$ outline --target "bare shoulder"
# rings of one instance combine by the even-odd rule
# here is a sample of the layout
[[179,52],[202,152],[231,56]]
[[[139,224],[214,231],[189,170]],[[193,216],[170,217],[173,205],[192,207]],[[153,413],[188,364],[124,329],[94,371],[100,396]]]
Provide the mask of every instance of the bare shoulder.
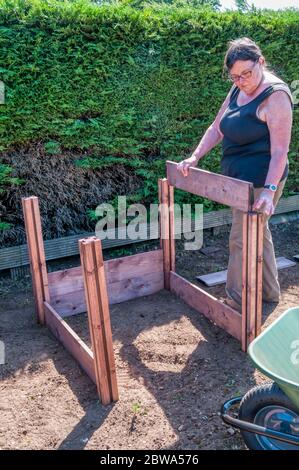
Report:
[[285,82],[274,74],[268,71],[265,71],[264,74],[264,84],[268,86],[268,85],[272,85],[274,83],[280,83],[284,84]]
[[[290,97],[285,89],[279,89],[274,91],[260,104],[257,115],[260,119],[264,121],[268,120],[270,115],[272,116],[276,113],[281,116],[284,115],[292,114],[292,105]],[[285,86],[285,82],[272,74],[268,74],[266,84],[271,85],[274,83],[281,83]]]

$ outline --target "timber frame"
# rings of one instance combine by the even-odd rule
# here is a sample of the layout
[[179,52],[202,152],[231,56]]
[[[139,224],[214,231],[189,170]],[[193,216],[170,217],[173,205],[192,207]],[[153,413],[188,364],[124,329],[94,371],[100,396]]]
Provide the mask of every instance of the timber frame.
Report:
[[[41,325],[47,325],[54,335],[72,355],[96,385],[101,402],[105,405],[118,400],[118,390],[110,320],[109,305],[155,293],[165,288],[181,298],[190,306],[236,338],[241,342],[242,350],[246,351],[249,344],[260,332],[262,309],[262,266],[263,228],[262,216],[251,211],[253,192],[252,184],[191,167],[187,178],[177,171],[177,163],[167,161],[167,178],[159,179],[158,184],[160,208],[160,249],[106,261],[103,260],[101,241],[95,237],[90,237],[79,240],[79,246],[81,265],[77,267],[48,273],[46,265],[38,198],[34,196],[22,198],[23,209],[37,319]],[[217,299],[196,285],[186,280],[175,272],[174,188],[181,189],[233,207],[243,211],[242,314]],[[81,313],[87,311],[92,350],[86,345],[64,320],[65,317]]]

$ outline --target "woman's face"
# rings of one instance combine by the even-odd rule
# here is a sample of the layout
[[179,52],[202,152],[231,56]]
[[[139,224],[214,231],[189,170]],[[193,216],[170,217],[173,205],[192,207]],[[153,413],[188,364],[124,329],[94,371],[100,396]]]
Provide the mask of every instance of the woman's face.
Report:
[[263,75],[263,68],[264,58],[260,57],[256,62],[249,60],[237,60],[234,64],[230,71],[230,77],[232,78],[235,85],[242,90],[247,94],[253,93],[259,84]]

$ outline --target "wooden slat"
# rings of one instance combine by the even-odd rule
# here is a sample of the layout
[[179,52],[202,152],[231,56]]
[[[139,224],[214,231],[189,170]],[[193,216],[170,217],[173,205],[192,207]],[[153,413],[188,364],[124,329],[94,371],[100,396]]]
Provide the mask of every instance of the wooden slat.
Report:
[[198,280],[207,286],[210,287],[226,283],[227,275],[227,270],[223,270],[221,271],[220,271],[203,275],[196,276],[197,281]]
[[240,341],[241,339],[241,316],[238,312],[234,310],[206,292],[177,274],[173,272],[170,272],[170,290],[184,300],[186,304],[193,308],[207,317],[211,321],[215,323],[234,337]]
[[246,212],[250,210],[253,191],[253,187],[252,183],[246,182],[200,169],[191,167],[189,170],[189,174],[186,178],[177,169],[177,163],[167,161],[167,177],[169,184],[179,189],[201,196],[208,198],[212,200]]
[[[110,260],[104,262],[106,279],[108,280],[107,286],[110,305],[157,292],[164,288],[163,259],[163,254],[162,250],[152,250],[152,251]],[[51,298],[51,302],[60,315],[64,317],[81,313],[86,311],[83,274],[81,266],[73,268],[49,273],[49,286]]]
[[169,228],[170,250],[170,270],[174,272],[175,272],[175,224],[174,203],[174,187],[169,185],[168,189],[169,191]]
[[[142,277],[147,274],[156,273],[163,271],[163,253],[161,249],[159,249],[118,258],[104,261],[105,271],[108,286],[113,283],[129,279],[132,277]],[[83,274],[81,266],[57,271],[48,274],[49,281],[49,285],[51,296],[55,296],[83,289],[84,284],[83,279]]]
[[256,337],[261,333],[262,319],[262,303],[263,281],[263,254],[264,232],[264,219],[262,214],[257,214],[257,281],[256,279],[257,285],[257,289],[256,312]]
[[141,277],[147,274],[163,272],[163,250],[158,249],[119,258],[109,260],[104,262],[108,285],[110,284],[128,279],[128,277]]
[[255,339],[256,335],[257,302],[256,304],[257,296],[257,213],[248,213],[248,257],[247,284],[247,347]]
[[[110,317],[109,304],[104,263],[102,252],[101,241],[95,238],[91,239],[91,243],[93,250],[93,265],[96,270],[95,275],[93,273],[89,276],[93,277],[96,282],[100,309],[100,324],[103,329],[103,334],[98,336],[99,340],[104,341],[105,356],[105,360],[107,364],[109,386],[110,392],[110,401],[117,401],[119,398],[116,373],[111,326]],[[97,330],[99,323],[94,323],[95,332],[96,336],[98,334]],[[87,277],[90,273],[85,270],[85,279],[88,281]]]
[[[242,303],[242,315],[241,338],[241,347],[244,352],[248,351],[247,350],[247,283],[248,261],[248,213],[243,213],[242,234],[242,293],[241,297]],[[226,274],[225,276],[225,283],[226,281]],[[227,269],[226,272],[227,275]]]
[[84,288],[76,291],[51,297],[51,303],[60,316],[64,318],[70,316],[82,313],[87,311]]
[[22,198],[22,202],[24,218],[29,254],[33,289],[35,300],[37,318],[39,323],[44,324],[44,301],[49,301],[49,297],[48,282],[42,233],[40,216],[38,202],[38,198],[34,196],[26,198]]
[[94,383],[96,384],[96,380],[95,373],[93,353],[88,347],[70,327],[58,314],[52,306],[46,302],[44,302],[45,316],[45,320],[46,324],[52,332],[55,337],[59,340],[68,351],[72,355]]
[[[158,181],[158,196],[159,206],[161,206],[162,202],[162,178],[159,178]],[[162,237],[161,236],[162,231],[161,224],[161,215],[159,215],[159,238],[160,248],[163,249]]]
[[[220,285],[226,283],[227,277],[227,270],[223,270],[217,272],[211,273],[204,275],[196,276],[196,279],[203,283],[208,287],[212,287],[218,285]],[[284,257],[277,257],[276,260],[277,265],[277,269],[279,270],[291,267],[296,265],[296,263]]]
[[[159,272],[146,274],[141,277],[131,277],[118,282],[112,283],[107,286],[110,305],[153,294],[160,291],[164,288],[164,277],[163,270]],[[84,289],[78,290],[54,296],[51,299],[52,304],[62,317],[66,317],[82,313],[87,311],[84,294]]]
[[296,263],[289,259],[284,257],[277,257],[276,259],[277,267],[278,271],[280,269],[288,268],[291,267],[296,266]]
[[118,399],[114,358],[111,330],[108,300],[105,277],[104,265],[101,248],[101,241],[95,237],[79,240],[80,255],[83,272],[90,333],[94,359],[98,392],[102,403],[106,405]]
[[170,283],[169,285],[170,261],[170,244],[169,221],[169,187],[167,179],[163,179],[161,184],[162,198],[162,204],[160,212],[161,224],[161,233],[163,253],[163,258],[164,280],[164,288],[169,290]]

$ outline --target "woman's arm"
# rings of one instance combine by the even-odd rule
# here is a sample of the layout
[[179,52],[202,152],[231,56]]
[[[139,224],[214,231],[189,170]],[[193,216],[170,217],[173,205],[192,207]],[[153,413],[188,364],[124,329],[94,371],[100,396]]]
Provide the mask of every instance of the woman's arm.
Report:
[[216,118],[206,131],[204,135],[200,141],[197,147],[189,158],[184,160],[178,164],[177,169],[186,177],[189,173],[189,167],[197,165],[198,161],[220,142],[223,140],[223,135],[219,128],[220,121],[229,103],[231,94],[233,87],[232,87],[217,114]]
[[221,119],[229,103],[231,91],[230,91],[217,114],[216,118],[206,131],[199,144],[195,150],[192,155],[196,157],[197,162],[213,148],[221,142],[223,138],[223,134],[221,132],[219,127]]
[[[286,165],[291,137],[292,125],[292,109],[290,99],[286,93],[286,92],[280,90],[273,93],[269,96],[267,105],[265,111],[266,120],[270,134],[271,152],[271,158],[266,180],[265,184],[273,184],[278,186]],[[260,196],[253,206],[253,210],[260,210],[266,215],[272,215],[274,211],[273,200],[275,194],[272,190],[264,189]]]
[[278,91],[270,95],[266,111],[266,119],[270,134],[271,150],[271,159],[265,184],[273,184],[278,185],[286,165],[291,137],[292,125],[292,109],[290,103],[290,99],[285,91]]

